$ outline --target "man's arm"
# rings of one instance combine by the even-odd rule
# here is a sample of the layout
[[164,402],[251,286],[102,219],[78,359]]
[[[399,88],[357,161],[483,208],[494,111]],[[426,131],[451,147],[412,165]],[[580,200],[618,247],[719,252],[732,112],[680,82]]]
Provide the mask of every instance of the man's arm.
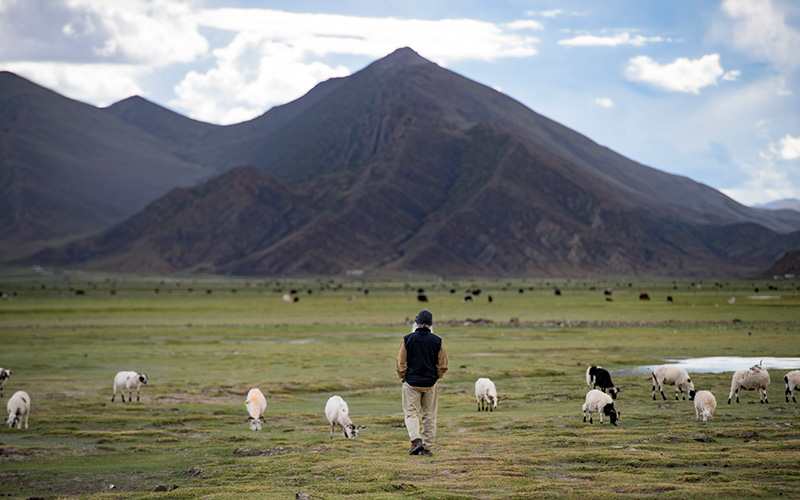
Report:
[[396,370],[398,375],[400,379],[404,381],[406,377],[407,367],[407,352],[405,344],[405,339],[402,339],[399,351],[397,355],[396,364]]
[[443,342],[439,351],[437,365],[437,378],[442,378],[445,373],[448,369],[448,359]]

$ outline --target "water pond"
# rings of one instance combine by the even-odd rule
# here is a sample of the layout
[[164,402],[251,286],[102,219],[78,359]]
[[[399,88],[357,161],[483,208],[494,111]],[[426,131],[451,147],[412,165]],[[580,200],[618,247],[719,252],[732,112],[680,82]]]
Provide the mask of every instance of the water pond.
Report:
[[660,364],[673,364],[681,367],[690,373],[716,373],[731,372],[752,366],[761,362],[763,367],[768,370],[787,370],[800,369],[800,357],[753,357],[719,356],[721,357],[712,357],[677,359],[666,359],[661,363],[654,363],[650,366],[642,366],[631,369],[612,372],[612,374],[649,374],[651,369]]

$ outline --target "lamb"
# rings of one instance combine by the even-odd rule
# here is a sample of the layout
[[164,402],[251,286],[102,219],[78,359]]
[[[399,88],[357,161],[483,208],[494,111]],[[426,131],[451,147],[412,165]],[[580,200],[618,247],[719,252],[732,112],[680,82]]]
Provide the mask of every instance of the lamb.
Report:
[[3,396],[2,390],[4,386],[11,374],[11,370],[7,369],[0,368],[0,397],[4,397]]
[[590,366],[586,372],[586,381],[589,388],[591,389],[599,387],[602,392],[605,392],[607,388],[612,398],[615,400],[620,390],[615,387],[611,379],[610,373],[600,366]]
[[582,421],[586,422],[586,413],[589,412],[589,424],[593,423],[592,416],[593,413],[600,413],[600,422],[603,423],[603,414],[608,415],[612,424],[615,426],[620,414],[615,410],[613,400],[608,394],[596,389],[592,389],[587,392],[585,402],[582,407],[584,417]]
[[770,378],[768,372],[762,366],[763,360],[758,365],[754,365],[748,369],[742,369],[735,372],[732,377],[731,389],[729,396],[728,404],[731,404],[731,400],[735,392],[737,404],[739,402],[739,389],[750,390],[758,390],[761,403],[768,403],[766,388],[770,382]]
[[253,388],[248,393],[245,405],[250,416],[248,418],[251,430],[261,430],[263,421],[264,421],[263,415],[267,405],[266,399],[261,391],[257,388]]
[[651,374],[653,381],[653,399],[656,400],[656,387],[658,387],[663,399],[666,400],[663,390],[663,384],[675,385],[675,395],[677,401],[679,389],[685,401],[684,388],[688,392],[689,400],[693,400],[695,395],[694,385],[685,369],[679,367],[674,365],[661,365],[652,370]]
[[478,411],[493,411],[493,409],[497,407],[498,398],[495,384],[488,378],[479,378],[475,384],[475,394],[478,405]]
[[133,371],[120,371],[115,376],[113,388],[113,393],[111,401],[113,402],[115,398],[117,390],[120,389],[123,404],[125,402],[124,391],[128,389],[129,395],[129,401],[132,401],[131,391],[135,387],[137,394],[137,402],[140,400],[139,393],[141,385],[147,383],[147,375],[144,373],[140,373]]
[[25,424],[25,429],[28,429],[28,418],[30,411],[30,406],[31,400],[29,395],[24,391],[17,391],[12,395],[7,404],[7,410],[9,415],[7,421],[8,426],[13,429],[15,425],[18,429],[22,429],[22,419],[24,416]]
[[786,388],[785,392],[786,402],[790,401],[789,400],[790,394],[793,402],[797,402],[793,393],[794,390],[800,390],[800,370],[794,370],[787,373],[784,377]]
[[716,407],[716,400],[714,396],[710,391],[703,390],[695,393],[694,401],[694,405],[696,413],[696,419],[699,419],[701,414],[704,422],[708,420],[713,420],[713,412]]
[[345,438],[355,439],[360,429],[367,427],[360,425],[356,427],[349,417],[349,408],[346,402],[338,395],[334,395],[328,399],[325,409],[326,417],[331,426],[330,433],[330,439],[333,439],[333,433],[337,425],[341,427]]

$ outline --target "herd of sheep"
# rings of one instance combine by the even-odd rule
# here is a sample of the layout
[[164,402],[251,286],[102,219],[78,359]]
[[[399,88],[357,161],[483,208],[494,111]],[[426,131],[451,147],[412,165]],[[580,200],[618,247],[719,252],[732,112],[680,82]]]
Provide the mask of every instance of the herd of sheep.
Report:
[[[650,371],[653,382],[652,394],[655,401],[657,390],[666,401],[663,385],[674,385],[676,401],[681,394],[684,399],[694,400],[696,419],[703,418],[703,422],[713,419],[713,413],[716,407],[716,400],[713,394],[708,390],[695,391],[695,386],[685,369],[674,365],[661,365]],[[605,415],[615,427],[621,413],[614,408],[614,401],[620,391],[612,382],[610,373],[600,366],[590,366],[586,371],[586,382],[589,388],[582,408],[584,423],[588,412],[589,422],[593,424],[593,413],[599,414],[601,424]],[[758,390],[761,403],[768,403],[766,389],[770,382],[769,374],[760,363],[749,368],[738,370],[733,374],[728,402],[730,404],[734,395],[739,404],[739,390]],[[330,426],[330,438],[332,439],[336,426],[340,427],[345,438],[355,439],[363,425],[356,426],[350,419],[348,405],[339,395],[328,398],[324,413]],[[10,428],[22,429],[23,421],[26,430],[31,409],[31,399],[27,392],[21,390],[15,392],[7,402],[8,417],[7,423]],[[126,402],[124,391],[128,391],[128,400],[132,402],[132,391],[136,389],[138,402],[140,387],[147,382],[147,374],[133,371],[120,371],[115,375],[111,402],[115,399],[117,391],[121,391],[122,403]],[[254,387],[248,393],[245,405],[251,430],[261,430],[267,403],[266,399],[260,389]],[[499,399],[495,383],[488,378],[482,377],[475,382],[475,395],[479,411],[495,411]],[[784,375],[786,403],[790,397],[795,402],[794,390],[800,390],[800,370],[793,370]],[[0,397],[4,396],[2,390],[11,375],[11,370],[0,368]]]

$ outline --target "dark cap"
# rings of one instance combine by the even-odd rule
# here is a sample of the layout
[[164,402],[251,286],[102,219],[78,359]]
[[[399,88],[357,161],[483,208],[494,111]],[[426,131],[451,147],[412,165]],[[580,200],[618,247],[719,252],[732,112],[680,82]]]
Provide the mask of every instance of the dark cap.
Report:
[[431,312],[424,310],[419,313],[415,319],[415,322],[420,325],[426,325],[431,326],[433,322],[433,318]]

